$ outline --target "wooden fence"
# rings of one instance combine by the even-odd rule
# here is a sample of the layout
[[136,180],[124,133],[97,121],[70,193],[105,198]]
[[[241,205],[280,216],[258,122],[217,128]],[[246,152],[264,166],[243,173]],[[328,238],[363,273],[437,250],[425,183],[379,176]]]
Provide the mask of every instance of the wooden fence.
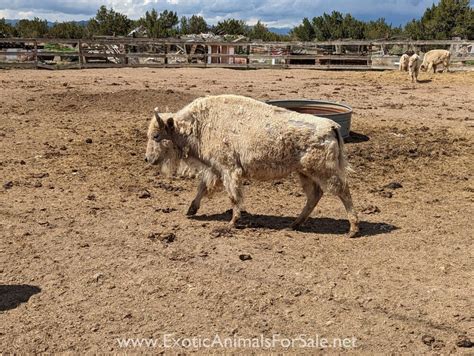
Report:
[[0,38],[0,68],[15,67],[57,69],[83,68],[138,67],[195,67],[210,68],[214,67],[250,69],[255,68],[300,68],[323,69],[356,69],[360,70],[381,69],[396,69],[399,56],[407,50],[425,51],[436,48],[451,50],[453,66],[464,65],[474,60],[474,41],[453,40],[447,41],[410,41],[406,40],[384,41],[337,41],[315,42],[227,42],[195,41],[175,39],[119,38],[112,37],[76,40],[25,38]]

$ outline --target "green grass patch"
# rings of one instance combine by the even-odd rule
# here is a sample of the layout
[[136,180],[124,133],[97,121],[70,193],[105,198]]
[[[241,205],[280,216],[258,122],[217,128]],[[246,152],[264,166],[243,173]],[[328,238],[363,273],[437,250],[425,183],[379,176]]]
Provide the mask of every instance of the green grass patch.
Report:
[[44,45],[44,50],[46,50],[52,52],[62,52],[66,53],[71,52],[75,52],[76,50],[67,46],[55,43],[49,43]]

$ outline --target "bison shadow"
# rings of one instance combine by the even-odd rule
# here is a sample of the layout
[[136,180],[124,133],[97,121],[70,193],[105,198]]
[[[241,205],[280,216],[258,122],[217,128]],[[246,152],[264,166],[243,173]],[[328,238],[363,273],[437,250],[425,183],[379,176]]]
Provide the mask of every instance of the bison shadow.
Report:
[[430,79],[425,79],[423,80],[417,80],[417,83],[423,84],[425,83],[429,83],[433,81]]
[[346,144],[355,143],[359,143],[369,141],[370,139],[369,137],[363,134],[351,131],[349,136],[344,138],[344,143]]
[[[287,230],[296,217],[268,215],[252,214],[246,212],[242,212],[242,216],[237,225],[237,229],[256,228],[279,230]],[[329,234],[334,234],[338,235],[345,234],[349,231],[349,222],[345,219],[337,219],[321,217],[319,218],[309,218],[297,231],[306,233]],[[360,231],[358,237],[371,236],[388,233],[398,229],[396,226],[384,223],[374,223],[361,220],[359,225]],[[223,213],[216,214],[193,216],[189,218],[199,221],[224,221],[229,222],[233,211],[229,210]]]
[[14,309],[19,306],[19,305],[28,301],[32,295],[39,293],[41,290],[39,287],[30,285],[0,285],[0,311],[4,311]]

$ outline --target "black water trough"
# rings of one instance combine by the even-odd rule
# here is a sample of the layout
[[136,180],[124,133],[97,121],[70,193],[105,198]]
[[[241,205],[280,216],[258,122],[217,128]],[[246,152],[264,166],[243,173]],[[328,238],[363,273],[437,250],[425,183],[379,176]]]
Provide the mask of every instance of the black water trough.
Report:
[[295,100],[272,100],[266,101],[266,103],[301,113],[309,114],[330,119],[341,125],[341,133],[344,138],[349,137],[352,113],[352,108],[347,105],[328,101],[301,99],[297,99]]

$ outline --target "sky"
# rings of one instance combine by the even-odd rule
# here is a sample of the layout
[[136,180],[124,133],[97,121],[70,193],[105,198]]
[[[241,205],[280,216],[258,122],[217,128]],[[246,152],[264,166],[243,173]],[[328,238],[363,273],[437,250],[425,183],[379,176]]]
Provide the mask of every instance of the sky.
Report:
[[57,21],[86,20],[94,16],[98,8],[103,5],[125,14],[132,19],[138,19],[148,10],[155,8],[160,12],[166,9],[178,12],[178,16],[189,16],[195,14],[203,16],[209,24],[214,24],[223,19],[232,17],[244,20],[251,26],[260,20],[270,27],[292,27],[300,23],[303,17],[311,18],[335,10],[345,13],[350,13],[355,17],[361,20],[369,20],[383,17],[390,23],[394,25],[404,24],[412,19],[421,17],[426,8],[439,0],[251,0],[247,1],[241,0],[100,0],[0,0],[0,18],[17,19],[39,17],[53,22]]

